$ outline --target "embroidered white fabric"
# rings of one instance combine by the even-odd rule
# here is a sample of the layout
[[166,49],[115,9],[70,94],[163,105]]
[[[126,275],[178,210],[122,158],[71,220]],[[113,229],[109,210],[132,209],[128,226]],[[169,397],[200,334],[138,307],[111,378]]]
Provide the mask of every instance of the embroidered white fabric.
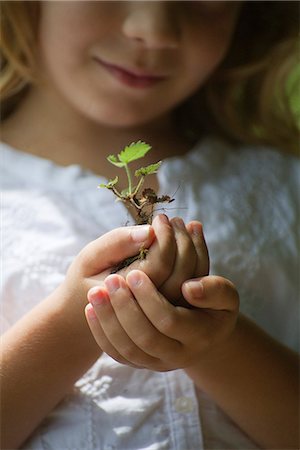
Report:
[[[241,296],[241,310],[277,339],[294,349],[298,347],[297,304],[299,237],[297,227],[299,208],[299,160],[266,148],[255,149],[246,147],[234,149],[220,141],[209,138],[196,145],[185,157],[165,159],[158,175],[161,193],[176,194],[176,199],[167,211],[169,216],[181,215],[185,220],[197,219],[202,221],[211,259],[211,272],[228,277],[236,284]],[[221,411],[205,393],[196,391],[191,381],[182,370],[164,373],[133,369],[119,364],[104,354],[76,384],[64,401],[45,419],[22,448],[38,450],[141,450],[256,449],[256,445]],[[1,328],[3,332],[53,290],[63,279],[68,266],[84,245],[111,229],[125,224],[129,219],[124,205],[112,202],[112,192],[96,189],[102,178],[77,166],[60,167],[49,161],[16,150],[1,143],[2,245]]]

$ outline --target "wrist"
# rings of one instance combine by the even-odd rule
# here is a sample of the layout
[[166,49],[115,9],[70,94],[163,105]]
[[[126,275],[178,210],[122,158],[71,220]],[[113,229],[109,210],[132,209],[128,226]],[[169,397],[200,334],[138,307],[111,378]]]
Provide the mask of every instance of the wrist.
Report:
[[86,295],[72,292],[65,283],[62,283],[51,295],[49,299],[55,311],[56,318],[61,322],[61,330],[64,330],[64,333],[68,335],[68,342],[74,347],[78,349],[78,353],[84,353],[87,360],[91,360],[91,364],[102,355],[102,351],[97,344],[91,333],[86,319],[84,310],[87,303],[88,303]]

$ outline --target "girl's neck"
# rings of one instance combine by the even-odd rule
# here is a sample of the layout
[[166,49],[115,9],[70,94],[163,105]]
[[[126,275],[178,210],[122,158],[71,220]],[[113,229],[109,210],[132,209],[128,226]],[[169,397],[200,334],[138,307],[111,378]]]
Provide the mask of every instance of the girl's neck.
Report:
[[53,93],[43,92],[37,88],[30,90],[18,108],[2,125],[2,140],[15,148],[51,160],[60,165],[79,164],[86,168],[105,176],[109,175],[109,166],[104,163],[105,157],[109,154],[118,152],[128,143],[139,140],[145,141],[152,145],[153,149],[150,156],[151,162],[174,155],[183,154],[189,149],[189,143],[183,138],[178,136],[170,116],[166,116],[149,124],[128,128],[116,128],[102,125],[82,116],[71,107],[60,101],[59,96],[53,102]]

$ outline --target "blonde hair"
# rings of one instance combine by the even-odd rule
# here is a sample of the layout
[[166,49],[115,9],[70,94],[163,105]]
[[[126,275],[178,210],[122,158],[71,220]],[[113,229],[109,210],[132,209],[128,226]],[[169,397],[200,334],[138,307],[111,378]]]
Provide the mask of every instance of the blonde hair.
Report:
[[0,94],[2,110],[2,116],[6,116],[13,109],[25,92],[30,84],[37,81],[35,75],[36,55],[35,55],[38,20],[39,5],[37,1],[16,1],[12,2],[8,1],[3,1],[1,5],[1,63],[0,86]]
[[[297,63],[298,47],[298,2],[282,1],[252,1],[244,3],[228,55],[205,86],[192,98],[179,107],[176,115],[180,125],[188,129],[195,138],[199,137],[199,130],[220,135],[237,143],[249,143],[270,145],[291,152],[298,153],[299,131],[296,114],[292,111],[290,97],[292,93],[288,92],[287,81]],[[1,12],[1,52],[2,62],[0,80],[0,94],[2,102],[2,118],[8,116],[18,104],[30,85],[37,82],[36,57],[38,23],[39,19],[39,1],[2,1]]]
[[299,118],[296,111],[292,111],[292,101],[297,96],[299,105],[299,80],[293,80],[297,69],[299,50],[298,31],[299,33],[298,7],[297,2],[281,1],[245,2],[233,41],[231,50],[221,66],[205,88],[204,97],[214,119],[222,134],[239,142],[271,145],[294,153],[299,154]]

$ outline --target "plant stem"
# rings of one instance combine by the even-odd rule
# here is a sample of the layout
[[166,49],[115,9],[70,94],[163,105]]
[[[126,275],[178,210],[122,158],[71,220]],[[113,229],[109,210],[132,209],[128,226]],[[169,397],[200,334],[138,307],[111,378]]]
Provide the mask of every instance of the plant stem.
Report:
[[135,196],[137,195],[144,181],[145,177],[143,176],[142,176],[139,181],[138,184],[135,189],[132,195]]
[[132,181],[130,172],[129,168],[127,164],[125,164],[125,168],[128,180],[128,192],[131,196],[132,192]]

